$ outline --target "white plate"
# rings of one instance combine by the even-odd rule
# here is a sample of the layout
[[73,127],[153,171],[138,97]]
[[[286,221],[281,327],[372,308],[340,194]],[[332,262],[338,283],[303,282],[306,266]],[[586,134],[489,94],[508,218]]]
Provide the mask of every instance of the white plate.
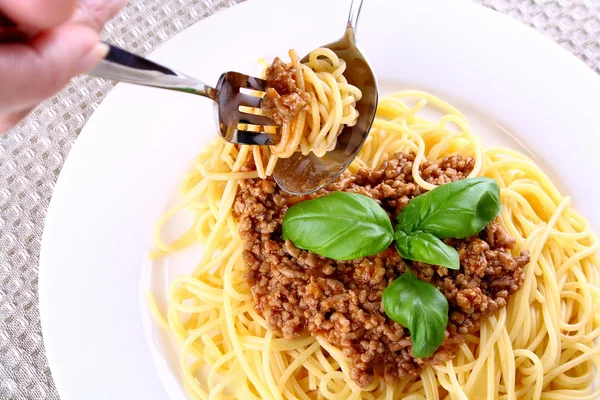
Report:
[[[154,222],[166,206],[180,178],[204,143],[216,135],[210,101],[184,94],[149,89],[118,84],[89,121],[69,155],[56,186],[46,221],[40,261],[40,308],[46,349],[52,373],[62,399],[167,399],[164,382],[171,398],[179,398],[176,379],[168,373],[170,364],[161,357],[163,338],[153,336],[139,292],[144,262]],[[595,205],[600,193],[596,172],[600,170],[599,144],[600,124],[597,114],[600,103],[600,78],[566,51],[534,31],[510,19],[466,1],[434,0],[379,1],[366,1],[359,26],[359,40],[379,78],[383,95],[402,88],[424,89],[444,97],[464,111],[487,145],[500,144],[523,150],[507,133],[515,134],[557,180],[564,192],[573,196],[575,206],[600,230],[600,210]],[[256,59],[284,55],[291,46],[303,54],[342,35],[349,0],[253,0],[221,12],[187,29],[154,52],[150,58],[214,83],[222,71],[235,70],[257,73]],[[293,20],[284,22],[284,31],[268,35],[268,20],[281,27],[281,18],[292,13]],[[150,336],[150,347],[145,339],[143,319]]]

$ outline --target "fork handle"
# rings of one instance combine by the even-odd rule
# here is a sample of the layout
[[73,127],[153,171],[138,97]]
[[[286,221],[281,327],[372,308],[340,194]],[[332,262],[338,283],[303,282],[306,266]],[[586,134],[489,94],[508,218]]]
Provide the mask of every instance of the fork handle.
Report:
[[362,8],[363,0],[352,0],[348,18],[348,25],[347,23],[348,29],[352,30],[354,40],[356,40],[356,32],[359,18],[360,14]]
[[167,89],[200,95],[216,101],[218,93],[214,88],[194,78],[169,68],[165,67],[147,59],[136,55],[118,47],[109,44],[105,44],[109,47],[109,52],[89,74],[97,77],[139,85]]

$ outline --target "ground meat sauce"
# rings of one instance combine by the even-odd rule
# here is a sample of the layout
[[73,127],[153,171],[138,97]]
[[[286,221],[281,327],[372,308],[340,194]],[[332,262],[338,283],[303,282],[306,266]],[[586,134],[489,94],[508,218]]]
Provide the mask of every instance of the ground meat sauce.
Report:
[[[458,271],[416,262],[404,261],[392,246],[379,254],[351,261],[334,261],[297,248],[289,241],[281,239],[281,223],[288,207],[304,199],[286,195],[270,180],[253,179],[240,182],[234,210],[245,246],[244,258],[247,268],[246,280],[251,286],[256,308],[274,331],[286,338],[293,338],[308,334],[322,337],[341,350],[352,361],[351,378],[361,387],[368,387],[376,374],[391,383],[397,379],[417,375],[424,364],[441,364],[452,358],[463,341],[463,335],[478,330],[481,318],[505,306],[509,296],[520,288],[524,277],[523,268],[530,260],[526,250],[514,257],[515,241],[494,221],[477,236],[467,239],[447,239],[446,243],[458,249],[462,268]],[[408,330],[388,318],[384,312],[381,300],[383,289],[404,272],[407,264],[418,278],[434,285],[446,296],[450,309],[449,320],[444,341],[431,358],[417,360],[411,356],[411,341]],[[424,192],[413,180],[411,172],[414,155],[400,153],[376,170],[362,170],[355,174],[346,173],[316,196],[339,190],[363,194],[377,200],[393,220],[409,201]],[[440,164],[424,163],[420,168],[422,177],[432,184],[441,184],[465,178],[474,166],[473,159],[455,156],[443,159]]]
[[310,95],[298,86],[295,78],[296,72],[295,68],[286,64],[279,58],[275,58],[274,62],[267,68],[265,76],[267,83],[266,94],[261,102],[261,108],[265,115],[280,125],[284,122],[290,122],[295,115],[302,110],[307,108],[310,101]]

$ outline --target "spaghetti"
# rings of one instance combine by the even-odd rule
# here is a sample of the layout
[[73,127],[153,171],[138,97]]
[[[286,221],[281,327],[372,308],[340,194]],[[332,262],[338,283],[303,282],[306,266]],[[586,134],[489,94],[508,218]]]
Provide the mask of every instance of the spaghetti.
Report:
[[[272,174],[277,158],[288,158],[298,151],[305,155],[311,152],[320,157],[336,147],[337,137],[345,126],[355,126],[358,116],[358,112],[355,107],[357,102],[362,98],[362,92],[356,87],[348,83],[343,75],[347,64],[328,48],[318,48],[310,53],[307,63],[300,63],[297,53],[293,50],[288,51],[291,61],[288,65],[277,59],[265,71],[262,76],[268,79],[268,89],[261,106],[262,110],[247,109],[243,111],[254,113],[265,114],[281,124],[278,130],[268,127],[262,128],[271,133],[279,136],[279,143],[270,147],[270,155],[265,163],[266,171],[261,171],[261,178]],[[257,129],[252,127],[242,127],[248,130]]]
[[[166,326],[181,344],[180,365],[190,397],[200,399],[443,399],[596,399],[600,391],[592,387],[600,366],[600,296],[597,253],[600,246],[587,221],[571,208],[570,198],[562,196],[551,181],[530,159],[512,150],[501,148],[484,149],[479,139],[473,135],[464,116],[449,104],[430,94],[414,91],[399,93],[380,102],[376,119],[367,141],[350,169],[353,173],[362,168],[373,169],[397,152],[411,152],[416,155],[412,171],[415,182],[427,190],[434,187],[419,176],[419,165],[426,160],[435,161],[454,154],[474,157],[475,164],[470,176],[485,176],[495,179],[501,187],[502,212],[500,222],[521,249],[530,250],[531,261],[524,269],[526,278],[520,291],[512,296],[507,307],[482,320],[479,332],[467,335],[454,359],[443,365],[425,367],[419,377],[399,380],[393,386],[376,377],[371,387],[360,389],[349,377],[349,364],[340,351],[322,339],[309,336],[291,340],[275,337],[254,307],[250,290],[244,279],[243,244],[231,211],[240,180],[267,176],[269,160],[261,150],[245,146],[239,147],[217,140],[203,150],[196,160],[196,168],[185,178],[183,200],[161,217],[155,229],[156,257],[175,252],[198,242],[204,246],[197,268],[192,274],[175,279],[169,288]],[[191,228],[175,241],[166,244],[161,237],[161,231],[172,216],[184,208],[194,211],[195,219]],[[428,104],[445,113],[434,123],[418,114]],[[243,167],[251,156],[257,168],[247,172]]]

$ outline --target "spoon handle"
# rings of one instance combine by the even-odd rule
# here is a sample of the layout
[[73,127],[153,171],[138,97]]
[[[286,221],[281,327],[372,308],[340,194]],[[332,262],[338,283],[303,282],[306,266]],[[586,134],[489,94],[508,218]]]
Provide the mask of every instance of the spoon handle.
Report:
[[362,6],[364,0],[352,0],[348,18],[348,29],[352,30],[354,34],[354,40],[356,40],[356,33],[358,21]]
[[214,99],[215,90],[201,81],[166,67],[117,47],[107,44],[110,49],[106,57],[89,74],[97,77],[140,85],[154,87],[191,93]]

